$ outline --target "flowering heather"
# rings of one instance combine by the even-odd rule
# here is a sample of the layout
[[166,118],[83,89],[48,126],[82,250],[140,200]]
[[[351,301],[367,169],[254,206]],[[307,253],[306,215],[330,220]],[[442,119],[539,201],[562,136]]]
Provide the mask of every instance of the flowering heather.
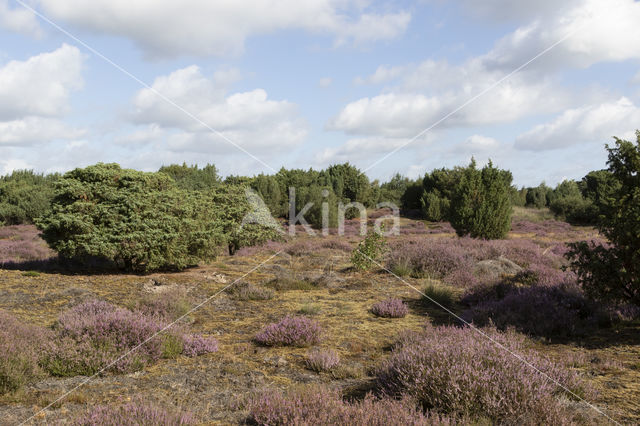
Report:
[[283,249],[287,245],[283,242],[279,241],[274,241],[270,240],[260,245],[249,246],[243,247],[236,252],[236,256],[252,256],[258,253],[266,251],[277,252]]
[[331,349],[324,349],[316,348],[308,352],[306,362],[307,367],[312,370],[317,372],[328,371],[335,367],[339,364],[339,356],[337,352]]
[[[389,359],[384,362],[379,370],[377,380],[381,389],[391,396],[406,394],[416,399],[426,409],[448,414],[468,416],[472,418],[487,418],[496,423],[518,423],[525,419],[530,418],[541,424],[552,424],[567,423],[570,419],[556,398],[562,390],[543,375],[528,367],[520,360],[505,353],[504,349],[469,327],[429,327],[421,333],[405,333],[396,345]],[[575,373],[558,367],[531,351],[525,349],[524,338],[514,332],[500,333],[492,329],[483,329],[483,332],[512,351],[521,355],[534,366],[579,395],[584,395],[583,385]]]
[[621,304],[623,305],[613,306],[609,308],[611,318],[616,321],[632,321],[640,319],[640,307],[632,304]]
[[321,338],[321,328],[317,322],[304,316],[286,316],[280,322],[270,324],[254,337],[257,343],[269,346],[309,346],[318,343]]
[[469,288],[474,287],[478,285],[480,281],[469,269],[464,269],[460,268],[452,271],[445,276],[442,281],[447,284],[453,287],[460,288]]
[[0,264],[13,263],[28,261],[43,260],[49,259],[55,257],[55,252],[48,248],[45,242],[39,236],[39,232],[35,226],[31,225],[13,225],[9,226],[0,227]]
[[511,228],[512,232],[529,234],[533,233],[537,236],[542,237],[552,234],[556,234],[571,235],[574,231],[573,227],[569,224],[565,222],[554,220],[547,220],[540,222],[533,222],[524,220],[513,221]]
[[192,307],[185,288],[176,286],[158,293],[148,295],[137,303],[134,310],[142,313],[148,316],[159,318],[164,320],[173,321],[187,313]]
[[46,342],[52,339],[52,333],[47,329],[33,325],[26,324],[0,309],[0,395],[9,392],[16,391],[23,385],[41,376],[43,372],[39,366],[40,348]]
[[290,390],[286,392],[269,390],[261,393],[250,402],[250,419],[260,425],[340,425],[363,426],[412,425],[452,425],[457,423],[453,418],[435,415],[425,415],[409,399],[405,398],[398,400],[387,398],[378,399],[369,394],[362,401],[344,402],[339,391],[323,386],[316,385]]
[[435,278],[441,278],[450,272],[458,268],[471,268],[471,263],[469,258],[462,247],[451,242],[452,240],[423,240],[410,240],[406,242],[401,242],[391,246],[390,254],[388,260],[388,265],[389,269],[393,270],[397,268],[409,268],[412,276],[429,276]]
[[51,374],[64,376],[80,374],[94,374],[130,350],[138,348],[127,356],[115,363],[111,368],[115,372],[135,371],[165,356],[173,356],[183,352],[185,355],[192,356],[217,350],[217,341],[198,336],[191,336],[179,327],[174,327],[164,332],[162,336],[145,341],[161,330],[164,324],[159,318],[117,307],[103,301],[91,301],[78,305],[60,315],[57,326],[59,337],[46,348],[45,363]]
[[547,337],[580,335],[606,321],[605,315],[593,302],[589,301],[575,284],[561,284],[554,286],[543,286],[537,285],[526,287],[514,287],[496,293],[495,298],[485,297],[478,303],[473,306],[463,314],[469,320],[478,325],[485,325],[491,322],[501,329],[513,327],[522,332],[533,335]]
[[206,337],[198,334],[188,335],[188,334],[183,336],[183,354],[189,357],[193,357],[208,353],[217,352],[218,348],[218,343],[216,339],[211,337]]
[[471,273],[475,264],[480,261],[495,259],[502,257],[508,259],[525,268],[529,267],[555,269],[563,262],[562,258],[549,250],[545,252],[542,247],[529,240],[522,239],[486,241],[468,238],[442,238],[436,239],[410,238],[390,244],[390,253],[387,260],[387,265],[391,270],[417,277],[427,277],[442,279],[450,285],[465,287],[472,286],[478,281],[486,281],[487,277],[478,276],[473,279]]
[[198,423],[195,418],[191,413],[177,410],[169,410],[163,407],[153,404],[140,401],[134,401],[118,406],[110,406],[102,405],[94,407],[88,410],[74,419],[71,423],[74,426],[155,426],[194,425]]
[[390,298],[379,302],[375,304],[371,307],[371,312],[377,316],[391,318],[400,318],[404,317],[408,313],[408,309],[406,305],[402,300],[394,298]]

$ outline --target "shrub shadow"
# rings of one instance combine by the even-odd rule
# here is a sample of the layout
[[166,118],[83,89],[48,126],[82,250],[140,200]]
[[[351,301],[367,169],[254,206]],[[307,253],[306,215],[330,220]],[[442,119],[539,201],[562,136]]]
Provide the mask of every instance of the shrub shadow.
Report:
[[[35,271],[43,273],[54,273],[64,275],[134,275],[145,276],[153,273],[172,272],[178,272],[178,270],[169,268],[144,272],[127,270],[120,267],[113,262],[107,259],[96,257],[88,258],[81,261],[56,257],[52,257],[47,259],[43,259],[23,261],[9,261],[0,264],[0,269],[22,271]],[[193,265],[184,269],[195,267],[198,265]]]
[[[411,312],[415,314],[428,317],[434,326],[439,326],[443,325],[450,326],[464,326],[464,323],[434,303],[426,299],[423,298],[419,299],[413,299],[405,301]],[[453,306],[448,306],[447,308],[460,317],[460,311],[459,306],[455,305]]]

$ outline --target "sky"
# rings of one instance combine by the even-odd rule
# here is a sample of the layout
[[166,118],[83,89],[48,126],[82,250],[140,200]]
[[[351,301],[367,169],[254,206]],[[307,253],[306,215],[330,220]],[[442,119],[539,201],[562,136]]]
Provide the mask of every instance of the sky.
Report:
[[164,0],[0,0],[0,175],[24,168],[44,172],[61,172],[99,162],[116,162],[126,167],[150,171],[171,163],[216,164],[222,175],[272,173],[281,168],[319,168],[348,161],[383,182],[398,172],[414,179],[435,168],[466,165],[473,156],[481,165],[491,159],[496,166],[511,170],[516,185],[556,184],[566,178],[579,179],[591,170],[606,168],[606,145],[615,136],[633,140],[640,121],[640,1],[628,0],[535,0],[438,0],[373,2],[366,0]]

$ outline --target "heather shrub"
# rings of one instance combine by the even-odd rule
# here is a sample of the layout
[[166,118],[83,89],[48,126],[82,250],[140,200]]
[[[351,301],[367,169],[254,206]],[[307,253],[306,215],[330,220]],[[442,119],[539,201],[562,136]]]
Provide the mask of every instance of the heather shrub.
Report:
[[381,262],[381,258],[385,251],[386,247],[386,241],[383,235],[374,230],[370,230],[365,237],[352,252],[351,261],[356,268],[360,270],[367,270],[375,266]]
[[268,288],[259,287],[247,282],[240,282],[230,288],[229,291],[231,297],[237,300],[268,300],[274,298],[274,291]]
[[277,323],[270,324],[259,333],[255,337],[256,342],[268,346],[309,346],[320,342],[322,331],[320,325],[315,321],[303,316],[286,316]]
[[49,259],[55,256],[55,252],[48,248],[45,242],[39,237],[39,233],[36,227],[32,225],[15,225],[0,227],[0,264],[23,262]]
[[[478,325],[486,325],[492,323],[501,330],[513,326],[519,331],[529,334],[548,338],[555,337],[565,337],[583,334],[597,326],[606,324],[608,320],[603,311],[585,297],[581,290],[574,284],[562,283],[554,286],[546,286],[538,285],[519,287],[500,286],[500,290],[494,291],[494,298],[483,297],[481,301],[470,308],[464,315],[469,320]],[[468,300],[475,296],[470,296]]]
[[541,246],[527,239],[493,240],[494,241],[479,240],[466,238],[436,238],[432,239],[418,238],[409,238],[390,244],[390,252],[387,258],[387,267],[392,271],[410,271],[409,275],[419,278],[425,277],[441,279],[447,282],[451,279],[453,286],[458,277],[463,283],[468,279],[471,283],[482,281],[484,277],[470,277],[475,265],[478,261],[506,258],[524,268],[532,267],[537,268],[545,267],[557,269],[562,263],[562,258],[550,250],[543,250]]
[[402,272],[406,275],[406,271],[410,271],[408,275],[415,277],[421,277],[442,278],[448,273],[458,268],[471,267],[470,260],[467,254],[463,248],[451,241],[437,239],[439,240],[423,240],[403,242],[397,243],[392,246],[387,262],[387,266],[390,270]]
[[380,317],[393,318],[401,318],[405,316],[408,312],[408,308],[402,300],[394,298],[389,299],[378,302],[371,307],[371,312],[375,315]]
[[327,349],[315,348],[308,352],[306,360],[306,366],[310,369],[317,372],[329,371],[330,370],[338,365],[340,360],[337,352],[331,349]]
[[[152,336],[162,330],[164,325],[161,319],[115,306],[103,301],[90,301],[76,306],[62,313],[56,325],[58,338],[51,342],[45,347],[42,363],[51,374],[59,376],[92,375],[106,367],[112,362],[118,360],[108,368],[115,372],[127,372],[139,370],[163,357],[174,357],[181,353],[191,356],[206,352],[202,347],[215,351],[217,347],[214,340],[188,334],[178,325],[147,341]],[[128,351],[133,351],[121,359]]]
[[52,339],[51,332],[43,327],[26,324],[4,311],[0,309],[0,394],[16,391],[26,384],[42,376],[43,372],[39,365],[41,353],[40,348],[48,341]]
[[369,394],[362,401],[345,402],[342,398],[339,391],[323,386],[307,386],[293,389],[285,392],[271,390],[262,392],[251,400],[249,406],[250,420],[260,425],[342,425],[365,426],[410,425],[450,425],[458,423],[454,418],[435,415],[426,415],[410,400],[406,398],[398,400],[387,398],[378,399]]
[[479,284],[479,280],[474,274],[474,273],[467,269],[458,268],[446,274],[442,279],[443,283],[456,288],[470,288],[474,287]]
[[208,353],[212,353],[218,351],[218,343],[216,339],[212,337],[207,337],[197,334],[187,334],[182,336],[182,340],[183,354],[189,357],[194,357]]
[[183,287],[175,286],[158,293],[150,294],[144,297],[134,306],[134,310],[142,313],[146,315],[172,321],[181,317],[187,313],[192,307],[191,303],[187,294],[187,290]]
[[496,423],[517,423],[527,419],[535,419],[536,423],[552,424],[568,422],[571,418],[560,405],[557,397],[562,393],[561,389],[546,377],[527,366],[520,360],[510,355],[494,341],[499,342],[513,352],[521,355],[538,369],[581,397],[585,395],[585,388],[575,373],[556,366],[530,350],[526,350],[524,338],[511,331],[501,333],[489,328],[481,331],[491,337],[494,342],[469,327],[429,327],[422,332],[404,334],[394,348],[390,357],[381,366],[377,374],[377,383],[383,391],[392,396],[407,394],[415,399],[426,409],[448,414],[468,416],[472,418],[487,418]]
[[430,306],[434,305],[434,301],[441,305],[445,307],[450,308],[454,305],[455,297],[453,293],[452,289],[438,284],[430,283],[423,289],[423,293],[422,300],[425,305]]
[[100,405],[89,409],[72,420],[71,424],[75,426],[154,426],[194,425],[198,423],[195,418],[191,413],[181,410],[171,409],[140,400],[136,400],[122,405]]

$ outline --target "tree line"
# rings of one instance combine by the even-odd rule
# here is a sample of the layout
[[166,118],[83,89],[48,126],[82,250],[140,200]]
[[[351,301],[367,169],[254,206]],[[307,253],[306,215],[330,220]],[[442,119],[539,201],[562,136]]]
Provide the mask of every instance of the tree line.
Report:
[[[491,161],[480,169],[473,160],[467,167],[442,168],[426,173],[422,179],[412,180],[397,174],[389,182],[370,181],[364,173],[349,163],[333,165],[323,170],[282,169],[273,175],[220,177],[215,166],[164,165],[155,173],[122,168],[117,164],[98,164],[64,173],[45,175],[23,170],[0,177],[0,220],[4,225],[34,223],[39,227],[45,240],[61,257],[90,264],[97,259],[105,260],[122,269],[143,272],[160,269],[179,269],[215,258],[223,249],[232,254],[240,248],[281,237],[274,229],[255,223],[239,226],[251,208],[245,190],[250,187],[261,196],[272,216],[285,219],[292,213],[289,208],[289,187],[295,187],[295,213],[308,203],[313,204],[304,216],[310,224],[320,227],[323,219],[322,204],[329,206],[329,226],[336,226],[338,204],[358,203],[368,208],[376,207],[380,201],[393,203],[430,221],[449,221],[460,236],[491,239],[504,238],[510,228],[513,206],[548,208],[560,218],[574,223],[595,225],[609,241],[607,245],[582,242],[571,245],[569,258],[581,281],[595,296],[640,300],[640,137],[638,131],[636,143],[615,138],[615,145],[607,148],[609,156],[607,169],[590,172],[578,181],[565,180],[552,189],[543,183],[536,187],[518,189],[513,185],[511,172],[494,167]],[[347,212],[355,218],[356,208]]]

